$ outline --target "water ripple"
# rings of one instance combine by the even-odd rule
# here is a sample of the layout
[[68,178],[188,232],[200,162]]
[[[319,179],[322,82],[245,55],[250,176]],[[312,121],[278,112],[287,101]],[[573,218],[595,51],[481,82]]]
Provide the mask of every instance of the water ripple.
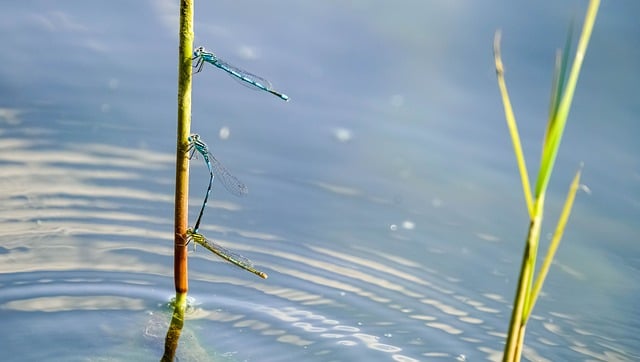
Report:
[[[376,360],[415,361],[427,359],[499,359],[509,313],[509,297],[491,290],[468,290],[471,279],[463,275],[448,275],[443,271],[376,246],[335,248],[319,240],[299,243],[279,234],[229,223],[203,225],[203,232],[221,244],[246,255],[271,276],[268,281],[256,280],[200,249],[190,253],[190,281],[195,304],[187,317],[194,330],[185,334],[193,350],[206,354],[209,346],[218,347],[217,355],[251,359],[252,355],[242,348],[250,338],[253,354],[262,351],[286,357],[279,360]],[[174,158],[169,154],[102,145],[75,144],[65,149],[40,150],[52,144],[6,139],[0,141],[0,186],[4,191],[1,196],[0,223],[4,233],[0,237],[0,310],[9,317],[5,327],[40,339],[65,317],[64,332],[90,345],[93,340],[108,340],[115,346],[144,337],[157,350],[166,322],[165,304],[172,292],[172,170]],[[589,332],[575,316],[549,311],[534,315],[539,327],[529,333],[530,343],[524,353],[527,358],[544,361],[537,351],[562,344],[579,354],[595,360],[623,360],[629,358],[617,341]],[[358,197],[371,200],[362,190],[314,181],[315,186],[329,191],[337,197]],[[239,203],[215,199],[210,205],[221,218],[246,212]],[[44,327],[39,333],[26,332],[18,316],[31,318]],[[87,317],[101,327],[84,335],[80,334]],[[432,259],[443,256],[427,250],[446,250],[434,244],[423,253]],[[391,238],[392,242],[410,242],[411,238]],[[133,331],[120,338],[123,326]],[[107,314],[115,313],[113,320],[104,319]],[[216,339],[207,331],[216,330]],[[388,202],[375,202],[386,207]]]

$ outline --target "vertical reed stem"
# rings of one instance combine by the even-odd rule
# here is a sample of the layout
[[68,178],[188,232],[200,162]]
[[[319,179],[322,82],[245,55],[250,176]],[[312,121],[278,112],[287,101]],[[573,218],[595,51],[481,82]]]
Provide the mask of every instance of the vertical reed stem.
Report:
[[179,54],[178,65],[178,116],[176,162],[175,218],[174,225],[174,278],[176,294],[187,294],[188,288],[186,230],[188,226],[188,197],[189,175],[189,162],[187,153],[188,143],[187,139],[190,133],[191,110],[192,72],[193,26],[193,0],[180,0]]

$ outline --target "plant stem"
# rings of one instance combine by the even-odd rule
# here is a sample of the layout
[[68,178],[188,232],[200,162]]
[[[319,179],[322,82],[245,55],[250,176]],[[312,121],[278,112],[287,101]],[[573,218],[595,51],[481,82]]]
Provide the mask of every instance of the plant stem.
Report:
[[535,261],[535,257],[542,219],[541,217],[534,217],[531,221],[522,261],[520,275],[517,288],[506,344],[503,357],[503,362],[518,361],[521,350],[521,342],[524,337],[526,322],[522,317],[525,311],[527,299],[531,286],[531,281],[534,271],[535,263],[531,263],[532,258]]
[[176,353],[178,346],[179,338],[180,338],[184,323],[184,317],[186,302],[186,293],[178,293],[174,305],[174,309],[169,327],[165,339],[165,348],[163,356],[160,361],[163,362],[174,362]]
[[174,278],[176,293],[181,294],[187,293],[188,289],[186,232],[188,225],[188,190],[189,182],[188,137],[190,133],[191,111],[192,69],[193,29],[193,0],[180,0],[180,9],[179,46],[178,73],[178,117],[177,134],[176,167],[175,211],[174,230]]
[[530,300],[524,317],[526,321],[529,318],[546,277],[565,230],[566,224],[570,215],[579,185],[581,174],[581,168],[576,174],[571,185],[568,195],[550,245],[533,287],[531,294]]

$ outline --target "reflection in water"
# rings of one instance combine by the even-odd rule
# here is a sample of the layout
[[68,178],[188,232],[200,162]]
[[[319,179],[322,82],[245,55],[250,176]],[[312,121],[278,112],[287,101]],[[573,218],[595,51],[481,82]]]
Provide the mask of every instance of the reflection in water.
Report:
[[1,305],[2,309],[23,312],[51,312],[74,311],[107,310],[128,310],[137,311],[144,310],[144,303],[140,300],[130,298],[110,296],[99,296],[93,295],[89,296],[74,297],[66,296],[46,297],[23,299],[10,301]]
[[[267,307],[257,309],[279,320],[289,323],[293,328],[301,330],[306,335],[316,333],[322,338],[331,340],[335,340],[335,344],[348,347],[353,347],[361,344],[370,349],[385,353],[391,353],[394,360],[411,361],[417,361],[417,360],[400,354],[402,348],[380,342],[380,337],[364,333],[358,327],[340,324],[338,321],[321,316],[309,311],[300,310],[290,307],[279,310]],[[310,344],[317,338],[311,337],[306,342],[299,337],[293,338],[280,336],[279,340],[303,346]]]

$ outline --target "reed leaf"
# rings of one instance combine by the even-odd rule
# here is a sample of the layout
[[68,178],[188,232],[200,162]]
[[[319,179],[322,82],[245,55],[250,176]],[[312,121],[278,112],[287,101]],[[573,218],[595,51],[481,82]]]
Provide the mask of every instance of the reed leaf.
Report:
[[564,233],[565,228],[572,209],[576,194],[580,185],[580,183],[582,164],[580,168],[576,173],[572,182],[559,219],[548,250],[533,287],[531,294],[531,300],[524,315],[525,321],[529,318],[543,285]]
[[503,357],[503,361],[519,361],[522,354],[526,326],[562,237],[574,202],[581,175],[581,169],[576,173],[569,191],[551,243],[537,277],[535,277],[535,268],[547,188],[553,169],[569,113],[581,67],[595,21],[600,1],[590,0],[576,52],[570,71],[567,73],[573,34],[573,26],[570,27],[563,52],[557,53],[547,125],[542,147],[542,154],[535,189],[532,195],[525,161],[515,118],[509,97],[504,76],[504,69],[500,52],[500,31],[496,32],[494,40],[494,55],[497,78],[506,118],[517,162],[530,219],[530,223],[522,261],[509,329]]
[[[566,87],[560,88],[564,90],[558,92],[559,97],[558,104],[556,111],[550,119],[547,133],[545,137],[540,167],[535,190],[536,198],[546,190],[556,159],[559,146],[566,124],[582,64],[584,59],[597,14],[600,0],[591,0],[589,4],[582,31],[572,66],[566,82]],[[563,78],[558,81],[564,82]]]
[[507,89],[504,73],[504,67],[502,62],[500,49],[501,33],[498,29],[495,35],[494,40],[494,56],[498,83],[503,103],[506,119],[510,134],[519,171],[527,209],[529,216],[533,218],[533,201],[531,193],[531,188],[528,173],[519,135],[517,124],[510,100]]

